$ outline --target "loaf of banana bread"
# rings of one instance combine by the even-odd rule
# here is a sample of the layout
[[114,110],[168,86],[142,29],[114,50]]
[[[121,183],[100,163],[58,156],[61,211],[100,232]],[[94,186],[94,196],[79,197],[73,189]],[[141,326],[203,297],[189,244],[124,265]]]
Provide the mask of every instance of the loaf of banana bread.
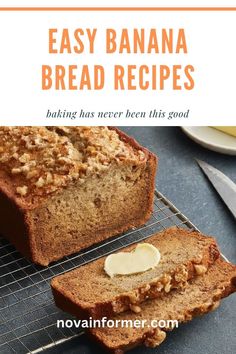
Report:
[[107,238],[134,227],[144,224],[150,216],[153,208],[154,188],[157,160],[155,156],[146,149],[142,147],[134,140],[115,128],[99,127],[0,127],[0,233],[14,244],[19,251],[34,262],[43,265],[47,265],[51,262],[90,246]]
[[[111,278],[107,275],[104,269],[105,257],[99,259],[83,266],[54,278],[51,283],[53,293],[56,305],[65,311],[69,312],[77,317],[82,318],[91,316],[95,318],[109,317],[116,314],[130,309],[135,312],[140,312],[142,307],[142,303],[148,299],[160,297],[170,292],[170,290],[183,288],[188,280],[198,275],[203,275],[219,256],[219,251],[216,242],[213,238],[205,236],[198,232],[174,227],[155,234],[144,241],[154,246],[160,251],[161,259],[159,264],[153,269],[140,273],[129,275],[122,275]],[[138,244],[133,245],[122,249],[122,252],[132,252]]]

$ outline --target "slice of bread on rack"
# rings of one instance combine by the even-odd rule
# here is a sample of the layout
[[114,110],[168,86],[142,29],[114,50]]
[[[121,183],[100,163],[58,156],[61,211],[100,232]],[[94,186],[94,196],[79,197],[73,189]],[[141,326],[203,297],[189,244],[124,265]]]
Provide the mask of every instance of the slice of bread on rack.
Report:
[[142,307],[142,312],[137,314],[130,311],[115,316],[113,320],[128,320],[134,322],[136,320],[146,320],[144,328],[133,328],[130,326],[127,328],[119,326],[111,328],[107,327],[90,329],[90,335],[107,349],[116,354],[121,354],[125,351],[138,345],[143,344],[149,347],[156,347],[164,341],[166,336],[166,332],[173,328],[153,328],[151,324],[153,320],[176,320],[180,323],[189,321],[194,317],[207,313],[218,307],[221,299],[236,291],[236,266],[233,265],[219,258],[208,270],[206,273],[201,276],[195,277],[188,282],[184,289],[177,289],[159,298],[146,301]]
[[[126,275],[121,275],[110,278],[104,270],[105,257],[80,267],[76,269],[54,278],[51,283],[54,298],[57,306],[63,310],[75,315],[80,318],[87,318],[91,316],[98,319],[104,316],[110,317],[128,310],[135,312],[140,312],[144,302],[148,299],[154,299],[166,295],[174,289],[184,289],[189,280],[199,275],[203,275],[219,256],[219,251],[216,242],[213,238],[205,236],[199,232],[174,227],[161,232],[157,233],[141,242],[149,243],[154,246],[160,251],[161,257],[160,263],[154,268],[141,273]],[[136,248],[137,243],[122,249],[122,252],[130,252]]]

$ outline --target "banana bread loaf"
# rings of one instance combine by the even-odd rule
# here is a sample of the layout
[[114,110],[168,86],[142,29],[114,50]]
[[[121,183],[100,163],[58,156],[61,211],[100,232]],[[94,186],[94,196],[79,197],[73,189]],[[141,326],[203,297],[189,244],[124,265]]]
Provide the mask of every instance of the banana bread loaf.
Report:
[[[148,298],[155,298],[159,297],[173,289],[185,286],[186,282],[197,275],[204,274],[212,263],[219,257],[219,253],[216,242],[213,238],[205,236],[198,232],[191,232],[185,229],[173,227],[162,232],[156,234],[146,239],[145,242],[153,245],[160,251],[161,257],[160,263],[153,269],[138,274],[134,274],[127,276],[118,276],[111,278],[105,273],[104,268],[105,257],[54,278],[51,283],[52,288],[56,305],[65,311],[82,318],[91,316],[94,318],[109,317],[114,314],[123,312],[130,309],[136,312],[142,311],[139,305]],[[127,252],[133,251],[137,244],[132,245],[121,250]]]
[[90,246],[109,237],[145,223],[151,214],[153,206],[155,173],[157,161],[156,157],[134,140],[115,128],[100,127],[0,127],[0,233],[12,242],[21,253],[36,263],[43,265],[47,265],[51,262]]
[[[176,320],[180,323],[189,321],[196,316],[205,314],[217,308],[221,299],[236,291],[236,266],[219,259],[218,259],[209,269],[204,275],[196,277],[189,281],[184,290],[174,290],[162,297],[154,300],[148,300],[143,305],[142,312],[138,314],[130,311],[116,316],[112,319],[117,321],[117,327],[106,327],[96,328],[89,330],[94,339],[107,349],[116,354],[121,354],[125,351],[138,345],[143,344],[149,347],[155,347],[162,343],[166,337],[166,331],[174,329],[170,327],[164,328],[153,328],[152,321],[162,320],[166,321],[171,320]],[[129,326],[127,327],[121,327],[121,320],[132,321],[133,324],[135,320],[145,321],[144,326],[137,328]]]

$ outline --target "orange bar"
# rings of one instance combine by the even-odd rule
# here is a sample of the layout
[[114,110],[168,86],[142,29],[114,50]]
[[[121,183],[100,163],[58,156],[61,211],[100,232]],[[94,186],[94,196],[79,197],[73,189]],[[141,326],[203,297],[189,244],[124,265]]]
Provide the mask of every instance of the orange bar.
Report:
[[0,11],[236,11],[236,7],[0,7]]

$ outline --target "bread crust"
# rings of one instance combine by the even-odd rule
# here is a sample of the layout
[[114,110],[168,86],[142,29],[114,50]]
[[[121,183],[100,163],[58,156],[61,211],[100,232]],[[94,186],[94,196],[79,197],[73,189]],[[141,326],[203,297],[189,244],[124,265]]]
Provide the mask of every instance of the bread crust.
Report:
[[[64,254],[58,255],[52,252],[51,257],[46,256],[42,250],[44,235],[38,233],[35,229],[35,224],[31,213],[38,210],[51,196],[42,197],[33,199],[33,201],[17,196],[15,192],[10,177],[4,171],[0,171],[0,210],[1,214],[0,231],[2,235],[6,238],[27,258],[38,264],[46,266],[51,262],[79,251],[94,244],[93,238],[83,246],[73,247],[69,250],[65,250]],[[101,231],[95,242],[99,242],[135,227],[137,227],[145,223],[151,215],[153,209],[153,205],[155,185],[155,176],[157,165],[157,160],[156,156],[141,146],[133,139],[129,137],[118,129],[109,127],[109,129],[114,130],[118,133],[120,139],[134,148],[144,152],[147,158],[146,169],[149,177],[149,181],[146,185],[146,193],[148,196],[148,204],[145,210],[140,210],[140,213],[132,223],[128,223],[124,225],[117,225],[111,229]],[[52,195],[59,195],[63,189],[60,189]]]

